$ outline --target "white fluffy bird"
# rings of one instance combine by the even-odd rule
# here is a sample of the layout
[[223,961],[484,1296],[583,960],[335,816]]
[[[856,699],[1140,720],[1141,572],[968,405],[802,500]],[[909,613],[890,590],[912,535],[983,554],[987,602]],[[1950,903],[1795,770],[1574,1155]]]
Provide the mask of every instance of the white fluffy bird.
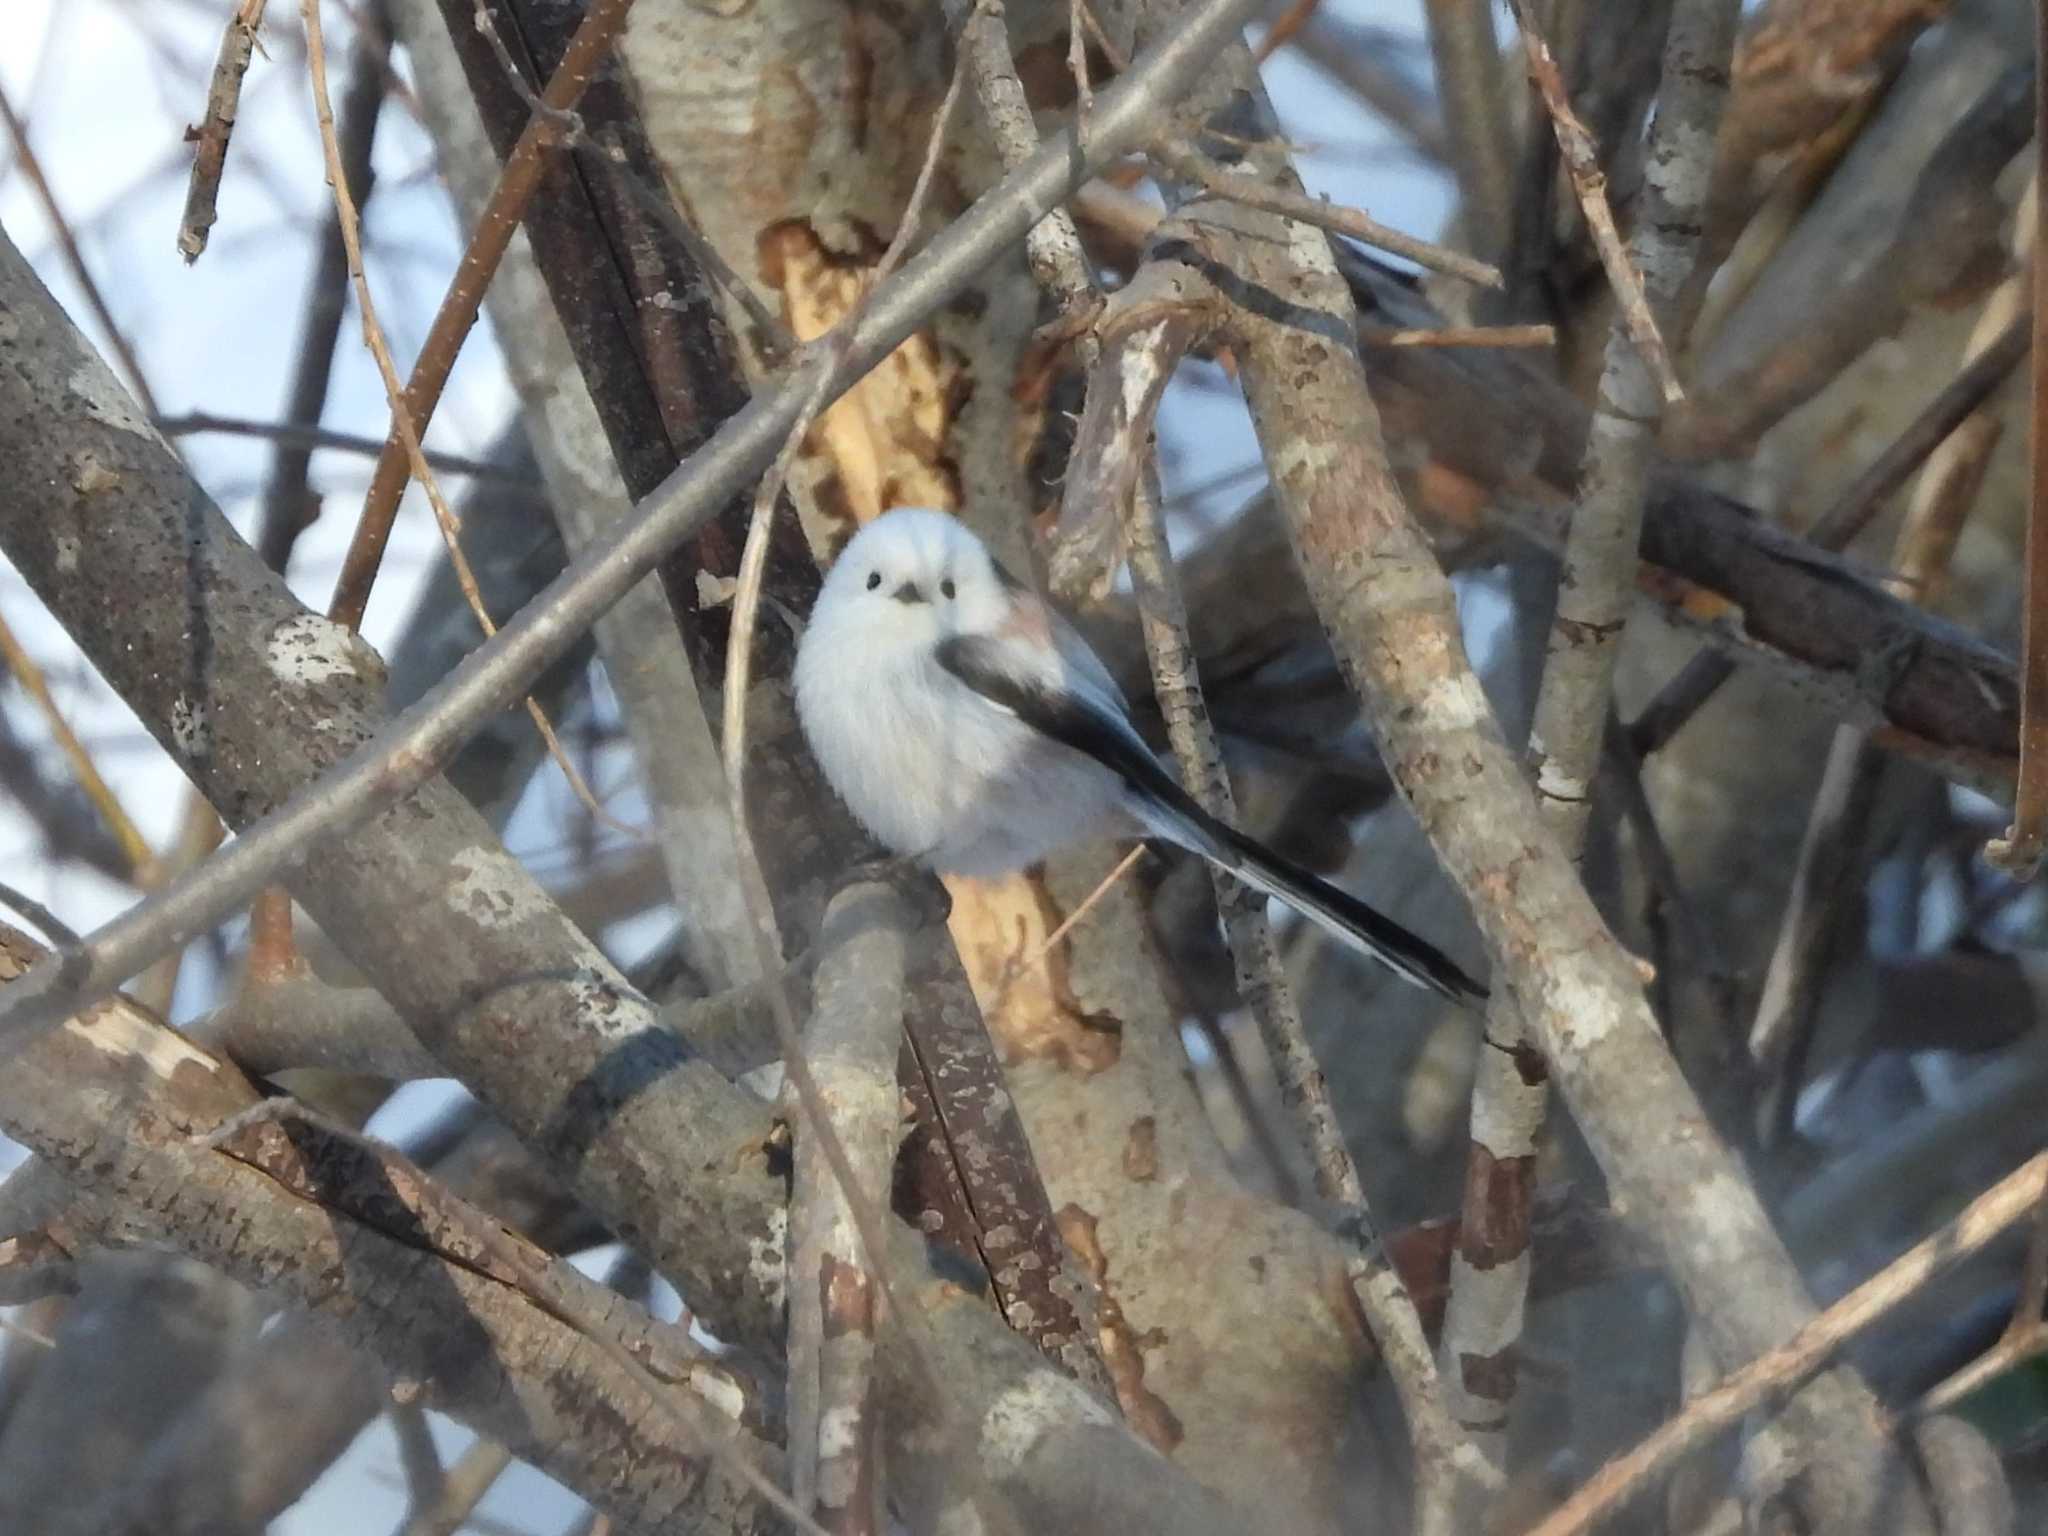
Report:
[[1186,794],[1132,726],[1127,703],[1098,656],[1073,627],[1003,568],[969,529],[943,512],[902,507],[877,517],[849,541],[826,578],[801,643],[795,673],[797,707],[804,732],[829,781],[875,837],[896,854],[922,860],[940,872],[987,878],[1015,872],[1071,844],[1109,835],[1154,835],[1200,855],[1253,887],[1288,904],[1416,985],[1464,1002],[1487,992],[1435,946],[1204,811]]

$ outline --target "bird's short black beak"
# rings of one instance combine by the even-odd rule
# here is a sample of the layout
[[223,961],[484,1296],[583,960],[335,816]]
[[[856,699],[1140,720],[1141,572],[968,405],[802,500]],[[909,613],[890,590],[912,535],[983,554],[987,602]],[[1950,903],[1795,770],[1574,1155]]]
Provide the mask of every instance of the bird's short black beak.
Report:
[[927,598],[913,582],[905,582],[896,588],[892,594],[895,600],[906,604],[927,602]]

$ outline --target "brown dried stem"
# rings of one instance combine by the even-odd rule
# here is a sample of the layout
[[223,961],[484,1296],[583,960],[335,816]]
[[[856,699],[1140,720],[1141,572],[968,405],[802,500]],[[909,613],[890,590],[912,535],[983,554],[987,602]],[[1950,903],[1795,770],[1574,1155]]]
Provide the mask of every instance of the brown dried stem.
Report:
[[41,712],[51,736],[67,760],[78,783],[123,854],[131,880],[146,889],[155,883],[159,866],[156,855],[97,766],[87,748],[72,729],[51,691],[43,672],[0,617],[0,660]]
[[[328,617],[359,629],[396,510],[396,492],[402,492],[406,467],[425,492],[464,597],[487,639],[497,632],[460,542],[460,523],[448,505],[421,443],[422,421],[414,415],[412,394],[402,386],[369,289],[362,252],[359,217],[347,181],[328,85],[318,0],[301,0],[310,74],[327,173],[356,296],[365,343],[377,366],[393,416],[394,432],[402,446],[400,476],[388,514],[376,512],[377,479],[338,579]],[[430,410],[476,311],[489,270],[509,242],[512,224],[508,224],[487,263],[483,257],[486,223],[474,238],[428,341],[429,350],[459,294],[466,294],[467,319],[452,340],[426,403]],[[594,795],[538,702],[528,695],[523,705],[573,792],[598,821],[631,837],[640,833],[615,819]],[[609,24],[605,40],[621,25],[632,0],[600,0],[578,31],[579,39],[604,15]],[[594,69],[602,50],[594,46],[576,91]],[[528,195],[538,177],[537,162],[523,190]],[[429,366],[424,352],[415,379]],[[557,77],[570,74],[568,60]],[[501,186],[512,179],[509,165]]]
[[[545,151],[558,141],[562,128],[553,113],[571,109],[598,72],[629,12],[633,0],[595,0],[576,32],[542,99],[549,112],[535,112],[510,155],[424,342],[409,382],[399,391],[394,375],[385,382],[392,399],[393,423],[334,591],[329,617],[359,628],[409,474],[430,487],[418,439],[431,421],[453,364],[476,320],[484,292],[545,169]],[[343,218],[367,332],[370,313],[353,215]],[[329,175],[339,191],[343,185],[336,155],[329,150]],[[331,112],[323,108],[323,137],[332,137]],[[325,99],[324,62],[319,65],[321,99]],[[310,21],[308,39],[317,37],[317,21]],[[388,357],[380,359],[380,370],[391,372]]]
[[1554,129],[1561,155],[1629,333],[1668,405],[1678,403],[1685,398],[1638,272],[1618,231],[1606,193],[1606,176],[1600,165],[1598,145],[1572,108],[1563,74],[1533,19],[1526,0],[1510,0],[1526,53],[1529,78],[1539,92]]
[[243,80],[252,58],[268,0],[241,0],[224,31],[208,90],[205,112],[199,128],[188,131],[188,139],[196,143],[184,211],[177,238],[177,248],[188,263],[196,261],[206,248],[210,231],[217,218],[217,201],[229,143],[235,124]]
[[1359,329],[1360,344],[1366,347],[1460,347],[1514,349],[1554,347],[1557,341],[1556,328],[1548,324],[1527,324],[1404,328],[1362,323]]
[[1843,1347],[1942,1274],[2026,1218],[2048,1194],[2048,1153],[2034,1158],[1973,1201],[1963,1212],[1811,1321],[1782,1344],[1762,1354],[1687,1404],[1684,1410],[1631,1451],[1613,1460],[1527,1534],[1531,1536],[1577,1536],[1617,1512],[1622,1503],[1653,1479],[1670,1470],[1685,1454],[1770,1400],[1783,1397],[1819,1371]]

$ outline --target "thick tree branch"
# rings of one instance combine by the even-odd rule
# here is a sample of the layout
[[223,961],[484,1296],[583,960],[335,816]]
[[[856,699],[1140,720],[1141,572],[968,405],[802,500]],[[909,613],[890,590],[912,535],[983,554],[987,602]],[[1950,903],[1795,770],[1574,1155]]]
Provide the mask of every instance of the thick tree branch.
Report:
[[[7,1132],[67,1174],[86,1199],[70,1219],[96,1222],[92,1240],[167,1244],[294,1305],[317,1312],[397,1373],[425,1383],[433,1401],[637,1524],[685,1516],[750,1528],[757,1519],[730,1477],[703,1462],[708,1434],[742,1445],[733,1417],[745,1396],[720,1369],[698,1381],[705,1364],[692,1348],[623,1303],[506,1233],[391,1159],[366,1160],[301,1122],[238,1119],[232,1108],[259,1102],[244,1079],[124,999],[114,999],[44,1036],[12,1060],[0,1110]],[[569,1319],[581,1313],[597,1319],[670,1384],[663,1389],[620,1368]],[[11,936],[0,956],[0,981],[25,972],[34,948]],[[539,1276],[552,1275],[575,1299],[549,1302]],[[500,1254],[515,1247],[524,1257],[510,1268]]]
[[[1446,868],[1470,900],[1494,960],[1494,985],[1515,997],[1620,1203],[1654,1240],[1718,1357],[1736,1363],[1779,1343],[1814,1314],[1810,1298],[1739,1165],[1713,1133],[1642,998],[1636,969],[1600,920],[1562,849],[1544,828],[1531,790],[1502,739],[1466,657],[1449,587],[1394,484],[1354,339],[1358,317],[1325,236],[1297,226],[1280,230],[1242,209],[1206,209],[1202,229],[1211,280],[1239,305],[1226,327],[1304,577],[1346,673],[1361,694],[1383,758]],[[1822,1522],[1857,1529],[1889,1458],[1869,1391],[1845,1372],[1817,1380],[1786,1411],[1813,1466],[1807,1490]],[[1266,174],[1287,178],[1268,110],[1233,124]],[[1220,76],[1240,91],[1255,91],[1240,54]]]

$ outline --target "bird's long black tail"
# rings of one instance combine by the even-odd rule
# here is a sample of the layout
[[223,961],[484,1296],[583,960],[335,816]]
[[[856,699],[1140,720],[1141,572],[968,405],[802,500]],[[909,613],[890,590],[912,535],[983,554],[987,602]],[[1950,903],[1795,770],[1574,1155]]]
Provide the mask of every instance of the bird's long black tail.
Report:
[[1415,985],[1432,990],[1456,1002],[1469,1003],[1485,999],[1489,992],[1438,948],[1356,898],[1206,813],[1173,782],[1147,784],[1150,794],[1134,797],[1140,818],[1151,832],[1206,858],[1255,889],[1280,900]]
[[[1203,856],[1260,891],[1281,900],[1412,983],[1463,1003],[1485,998],[1488,992],[1439,949],[1346,893],[1209,815],[1191,799],[1130,724],[1122,699],[1104,673],[1100,686],[1090,685],[1086,668],[1056,687],[1042,674],[1017,667],[1003,640],[988,635],[954,635],[935,647],[936,663],[984,699],[1044,735],[1092,758],[1124,781],[1130,811],[1146,830]],[[1085,653],[1085,643],[1075,636],[1072,644]]]

